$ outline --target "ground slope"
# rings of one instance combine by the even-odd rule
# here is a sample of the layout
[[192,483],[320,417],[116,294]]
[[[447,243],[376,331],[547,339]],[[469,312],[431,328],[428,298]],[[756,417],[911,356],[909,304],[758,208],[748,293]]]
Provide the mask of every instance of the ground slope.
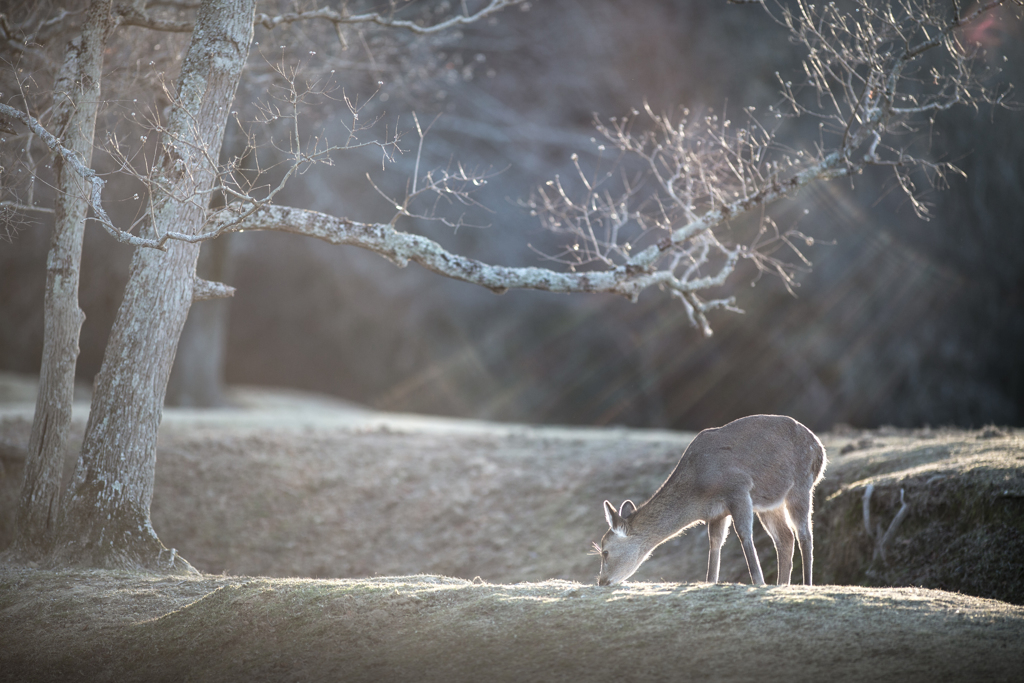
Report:
[[593,681],[670,680],[713,681],[1021,681],[1024,664],[1024,608],[940,591],[846,587],[754,587],[738,585],[635,584],[610,589],[562,581],[498,586],[435,576],[394,577],[362,580],[327,580],[215,577],[162,579],[111,572],[56,572],[0,569],[0,633],[5,633],[0,658],[0,680],[5,681],[379,681]]
[[[606,530],[600,501],[644,500],[669,473],[693,434],[656,431],[538,427],[377,413],[328,399],[262,390],[235,391],[236,408],[214,411],[167,410],[161,430],[152,522],[162,539],[206,574],[191,579],[0,566],[0,681],[119,680],[501,681],[508,680],[1024,680],[1024,607],[1024,560],[1024,438],[1015,430],[841,430],[823,436],[831,459],[815,505],[816,577],[824,586],[751,588],[738,543],[730,539],[723,552],[723,586],[701,585],[707,565],[707,533],[699,526],[660,547],[626,587],[611,589],[592,585],[599,563],[586,551]],[[9,541],[33,406],[29,385],[0,406],[0,549]],[[756,527],[758,551],[769,582],[775,578],[775,557],[769,538]],[[77,405],[70,465],[84,426],[86,404]],[[918,588],[879,588],[886,585],[939,587],[976,596]]]

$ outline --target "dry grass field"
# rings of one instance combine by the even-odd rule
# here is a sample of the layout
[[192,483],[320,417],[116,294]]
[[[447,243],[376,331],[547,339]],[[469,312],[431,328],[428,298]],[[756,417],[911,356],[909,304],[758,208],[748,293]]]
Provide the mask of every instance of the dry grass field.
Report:
[[[524,426],[379,413],[318,396],[241,388],[233,396],[236,407],[217,411],[167,410],[161,432],[152,523],[162,538],[203,573],[190,578],[0,566],[0,680],[222,681],[803,680],[1024,680],[1024,436],[1016,430],[839,430],[822,436],[831,459],[815,503],[816,586],[754,588],[749,583],[739,544],[731,537],[723,551],[722,586],[704,585],[707,536],[699,526],[659,548],[628,585],[606,589],[593,585],[598,562],[586,552],[605,530],[601,501],[645,500],[670,471],[693,434],[658,431]],[[31,415],[30,388],[7,377],[0,396],[0,548],[9,541]],[[775,581],[775,558],[769,537],[757,527],[759,555],[768,581]],[[75,416],[79,440],[87,404]],[[902,505],[902,523],[891,526]]]

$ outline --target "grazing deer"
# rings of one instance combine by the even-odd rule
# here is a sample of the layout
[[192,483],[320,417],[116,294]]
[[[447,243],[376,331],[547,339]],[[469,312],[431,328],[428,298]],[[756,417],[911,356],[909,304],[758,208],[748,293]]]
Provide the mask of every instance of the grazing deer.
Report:
[[775,543],[779,567],[778,584],[789,584],[793,565],[794,537],[798,538],[802,560],[804,585],[812,585],[812,499],[814,487],[823,477],[827,457],[822,443],[809,429],[790,417],[771,415],[756,415],[738,419],[724,426],[701,431],[687,447],[673,472],[648,501],[637,507],[627,499],[617,511],[607,500],[603,504],[609,530],[594,548],[602,558],[598,584],[615,585],[629,578],[659,545],[699,522],[707,522],[710,545],[707,582],[718,583],[721,550],[731,521],[740,540],[753,584],[765,584],[752,537],[754,512]]

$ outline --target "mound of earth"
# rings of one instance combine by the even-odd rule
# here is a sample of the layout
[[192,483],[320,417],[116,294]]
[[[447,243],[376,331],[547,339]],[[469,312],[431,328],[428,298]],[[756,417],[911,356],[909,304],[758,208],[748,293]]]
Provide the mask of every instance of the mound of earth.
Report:
[[823,583],[887,586],[925,586],[1024,604],[1024,439],[1019,431],[991,428],[967,432],[959,430],[878,431],[858,436],[840,451],[817,493],[815,566]]
[[755,587],[732,584],[632,584],[610,589],[564,581],[502,585],[431,576],[328,580],[220,577],[166,578],[97,571],[46,571],[0,567],[0,630],[6,635],[0,655],[0,680],[37,681],[313,681],[464,682],[685,680],[692,681],[1018,681],[1024,668],[1024,608],[1001,602],[931,590],[846,587]]

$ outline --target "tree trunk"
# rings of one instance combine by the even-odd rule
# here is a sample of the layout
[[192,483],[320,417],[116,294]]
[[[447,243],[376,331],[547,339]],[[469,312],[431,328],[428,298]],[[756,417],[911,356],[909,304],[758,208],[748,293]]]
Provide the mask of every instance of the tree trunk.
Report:
[[[118,312],[96,382],[83,448],[70,489],[62,507],[56,542],[50,561],[54,564],[176,572],[193,571],[189,564],[164,547],[151,527],[149,516],[156,460],[156,441],[168,379],[181,331],[191,304],[199,245],[171,240],[165,250],[136,249],[124,298]],[[200,8],[179,81],[177,97],[155,170],[152,231],[155,236],[170,230],[195,234],[202,225],[228,116],[253,35],[255,0],[205,0]]]
[[[7,555],[10,560],[37,561],[45,554],[55,526],[60,501],[61,481],[71,419],[75,373],[81,327],[85,318],[78,301],[80,267],[84,227],[90,204],[83,197],[83,180],[57,156],[55,161],[57,193],[55,226],[47,263],[44,317],[44,340],[38,393],[26,464],[25,478],[17,514],[16,537]],[[90,165],[101,87],[103,50],[114,23],[111,13],[111,0],[94,0],[89,8],[81,36],[68,45],[55,90],[66,95],[56,103],[58,131],[65,145]]]
[[[224,393],[224,372],[227,328],[230,301],[224,297],[205,301],[199,301],[191,308],[181,336],[167,391],[166,405],[185,407],[219,407],[226,404]],[[202,245],[197,266],[197,274],[204,279],[219,282],[231,280],[230,234],[226,234]]]

